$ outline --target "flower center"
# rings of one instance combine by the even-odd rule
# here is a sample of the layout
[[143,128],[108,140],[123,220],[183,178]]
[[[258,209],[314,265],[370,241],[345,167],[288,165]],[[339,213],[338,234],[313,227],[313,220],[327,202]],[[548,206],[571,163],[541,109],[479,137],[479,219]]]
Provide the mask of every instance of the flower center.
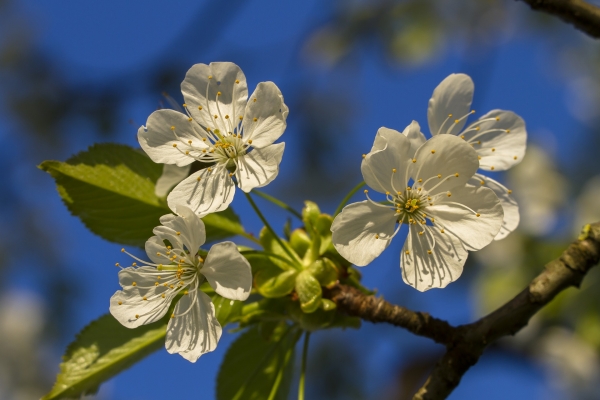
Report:
[[389,201],[396,207],[396,215],[398,223],[413,224],[419,223],[426,224],[426,214],[424,211],[428,205],[427,196],[420,191],[409,187],[408,186],[404,192],[399,192],[394,196],[390,196]]

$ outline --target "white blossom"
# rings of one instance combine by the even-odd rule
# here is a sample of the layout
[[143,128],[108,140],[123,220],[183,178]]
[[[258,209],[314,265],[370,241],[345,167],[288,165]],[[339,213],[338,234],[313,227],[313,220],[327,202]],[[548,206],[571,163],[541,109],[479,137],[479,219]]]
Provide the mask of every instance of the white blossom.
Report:
[[147,123],[138,130],[138,139],[141,146],[153,161],[183,167],[197,160],[210,165],[194,173],[178,184],[167,197],[168,206],[177,213],[179,205],[187,206],[200,216],[226,209],[233,199],[235,190],[234,176],[241,190],[248,192],[255,188],[265,186],[277,177],[285,143],[272,144],[284,133],[288,111],[280,91],[273,82],[261,82],[249,99],[245,76],[237,65],[227,62],[196,64],[187,73],[181,87],[186,102],[184,106],[186,114],[166,109],[156,111],[149,116]]
[[[471,107],[474,90],[474,84],[471,78],[465,74],[451,74],[436,87],[429,102],[428,113],[428,120],[430,132],[434,136],[441,134],[451,134],[462,138],[476,150],[480,164],[480,169],[487,171],[501,171],[506,170],[519,163],[523,158],[526,148],[527,133],[523,119],[512,111],[492,110],[471,124],[466,125],[468,117],[476,112]],[[498,233],[496,240],[503,239],[519,225],[519,208],[510,190],[495,180],[482,174],[475,174],[469,183],[475,186],[480,185],[488,187],[496,193],[504,209],[504,219],[502,227]]]
[[146,242],[146,253],[152,262],[147,262],[131,256],[142,264],[120,269],[119,282],[123,290],[117,291],[110,299],[110,312],[120,323],[129,328],[133,328],[160,320],[167,313],[172,302],[179,294],[181,296],[175,307],[168,324],[166,338],[166,348],[169,353],[178,353],[193,363],[203,354],[214,350],[221,335],[222,329],[215,316],[215,310],[210,297],[200,290],[200,285],[206,280],[217,294],[232,300],[245,300],[249,295],[252,283],[251,269],[249,263],[239,252],[234,242],[224,242],[212,246],[204,260],[198,254],[198,249],[206,240],[205,227],[200,218],[190,209],[181,205],[178,209],[180,216],[169,214],[160,218],[161,226],[156,227],[153,231],[155,235]]
[[476,151],[464,141],[451,135],[437,136],[423,143],[415,152],[409,136],[387,128],[381,128],[378,132],[372,151],[364,157],[361,169],[365,182],[374,190],[386,195],[386,202],[375,202],[367,195],[368,200],[346,206],[333,222],[331,229],[334,246],[343,257],[358,266],[366,266],[385,249],[403,224],[409,225],[409,232],[401,254],[402,277],[405,282],[421,291],[433,288],[442,288],[459,277],[467,257],[467,250],[479,250],[492,241],[502,226],[503,212],[499,200],[491,189],[467,185],[479,166]]

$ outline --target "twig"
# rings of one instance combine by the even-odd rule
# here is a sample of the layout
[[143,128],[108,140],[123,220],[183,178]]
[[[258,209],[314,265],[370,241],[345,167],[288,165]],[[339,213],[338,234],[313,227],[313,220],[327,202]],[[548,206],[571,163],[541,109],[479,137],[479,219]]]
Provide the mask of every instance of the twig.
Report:
[[600,38],[600,8],[590,4],[582,0],[519,0],[528,4],[532,9],[542,11],[556,16],[592,37],[596,38]]

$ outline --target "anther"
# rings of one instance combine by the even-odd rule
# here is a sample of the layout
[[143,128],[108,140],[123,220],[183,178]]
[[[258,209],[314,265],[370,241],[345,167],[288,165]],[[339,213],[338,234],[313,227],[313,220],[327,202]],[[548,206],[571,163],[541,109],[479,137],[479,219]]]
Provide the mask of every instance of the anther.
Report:
[[460,139],[465,139],[465,136],[463,135],[459,136],[462,138]]
[[229,115],[225,115],[225,119],[229,119]]
[[185,108],[187,107],[187,104],[185,103],[184,102],[182,106]]
[[201,176],[197,177],[197,180],[198,182],[201,181],[201,177],[199,177]]
[[155,286],[159,286],[159,282],[155,282]]
[[125,249],[123,248],[122,247],[121,252],[125,252]]
[[497,149],[493,148],[491,150],[492,152],[496,152],[494,151]]
[[497,117],[495,118],[497,122],[498,121],[500,120],[500,117]]
[[514,160],[518,160],[516,159],[519,157],[515,156],[513,158]]
[[176,148],[177,146],[176,142],[175,144],[174,142],[173,147]]
[[475,110],[473,110],[472,109],[471,114],[474,114],[475,112]]
[[137,266],[137,263],[133,262],[132,265],[133,266]]
[[512,190],[509,189],[507,192],[509,193],[507,194],[512,194]]
[[139,315],[137,313],[135,316],[136,319],[139,319]]
[[450,119],[453,115],[452,114],[448,114],[448,116]]
[[181,235],[181,232],[177,231],[176,234],[176,235],[180,236],[178,235]]
[[198,106],[198,110],[202,110],[204,108],[202,106]]
[[485,183],[484,179],[483,181],[482,179],[480,182],[481,185],[484,185]]
[[254,120],[252,121],[257,122],[258,119],[256,117],[252,119]]
[[394,167],[392,170],[393,173],[396,173],[396,169]]
[[209,74],[208,79],[212,79],[213,78],[211,74],[210,76]]
[[411,190],[411,187],[409,186],[407,186],[406,190],[409,191]]
[[188,121],[191,122],[194,120],[190,117],[189,119],[188,117]]
[[420,177],[417,181],[417,182],[422,183],[422,179]]
[[255,98],[254,97],[253,102],[256,102],[258,100]]
[[248,140],[248,144],[252,144],[252,140],[250,140],[252,139]]
[[116,263],[115,264],[116,267],[120,267],[120,265],[118,262]]
[[137,286],[137,284],[134,280],[134,282],[132,282],[132,286]]
[[367,194],[368,192],[367,188],[366,190],[365,188],[364,193]]
[[145,295],[143,298],[144,301],[147,301],[147,297]]
[[459,173],[455,173],[454,175],[455,177],[459,177]]
[[215,117],[213,118],[218,119],[218,116],[216,115],[213,116]]
[[409,249],[408,251],[407,249],[405,252],[406,255],[409,255],[410,253]]
[[233,175],[233,173],[229,173],[229,177],[232,177]]
[[243,120],[243,116],[239,116],[239,119],[242,120]]
[[493,166],[491,166],[490,169],[493,170],[496,168]]
[[241,82],[238,80],[236,80],[235,83],[238,84]]
[[451,197],[451,193],[449,191],[447,194],[447,197]]
[[435,154],[435,150],[431,150],[431,153],[434,154]]
[[445,233],[445,230],[443,229],[440,230],[441,233]]
[[189,155],[189,151],[186,151],[185,154],[188,155]]
[[424,233],[425,232],[421,231],[417,233],[420,235],[423,235]]
[[217,92],[217,96],[221,96],[222,93],[219,91]]
[[160,296],[164,299],[165,298],[165,294],[164,293]]
[[172,313],[170,318],[172,319],[175,318],[175,315],[176,314]]
[[440,174],[438,174],[437,177],[441,179],[442,175]]
[[366,154],[362,154],[362,158],[365,159],[366,158]]
[[478,160],[481,160],[482,157],[480,156],[478,156]]
[[416,158],[413,158],[412,161],[414,163],[418,162],[417,161]]
[[170,128],[173,132],[175,130],[175,126],[171,126]]
[[120,300],[118,303],[118,305],[122,305],[123,304]]
[[377,233],[375,236],[375,239],[379,239],[379,235]]
[[480,213],[476,213],[476,217],[480,217]]
[[457,120],[456,118],[455,123],[458,124],[459,122],[458,118]]
[[431,250],[427,250],[427,252],[430,256],[432,253],[432,251]]
[[506,129],[506,133],[510,133],[510,129]]

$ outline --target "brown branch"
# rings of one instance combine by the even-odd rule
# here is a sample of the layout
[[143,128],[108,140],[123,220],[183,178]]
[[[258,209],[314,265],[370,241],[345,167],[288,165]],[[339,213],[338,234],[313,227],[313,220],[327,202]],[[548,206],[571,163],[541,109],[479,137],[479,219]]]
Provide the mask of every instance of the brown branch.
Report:
[[375,323],[384,322],[406,329],[414,334],[430,338],[439,343],[447,345],[452,343],[455,333],[456,328],[445,321],[432,317],[427,313],[419,312],[415,312],[403,307],[389,303],[382,298],[366,295],[356,288],[338,283],[333,287],[326,290],[325,296],[329,298],[336,303],[339,309],[350,315],[359,317],[364,320]]
[[568,23],[573,25],[578,29],[595,38],[600,38],[600,8],[590,4],[582,0],[519,0],[528,4],[532,9],[542,11],[556,16]]
[[470,324],[454,327],[447,322],[433,317],[426,313],[416,312],[389,303],[383,299],[367,295],[352,287],[340,284],[326,290],[325,295],[335,302],[339,310],[371,322],[385,322],[406,329],[415,334],[430,338],[439,343],[446,345],[448,351],[437,363],[426,382],[413,399],[418,400],[444,399],[457,387],[462,377],[479,359],[486,347],[503,336],[513,335],[528,324],[529,319],[563,290],[571,286],[578,287],[588,270],[597,264],[600,259],[600,222],[587,226],[582,237],[567,248],[559,259],[552,261],[546,265],[544,270],[523,291],[497,310],[477,321]]

